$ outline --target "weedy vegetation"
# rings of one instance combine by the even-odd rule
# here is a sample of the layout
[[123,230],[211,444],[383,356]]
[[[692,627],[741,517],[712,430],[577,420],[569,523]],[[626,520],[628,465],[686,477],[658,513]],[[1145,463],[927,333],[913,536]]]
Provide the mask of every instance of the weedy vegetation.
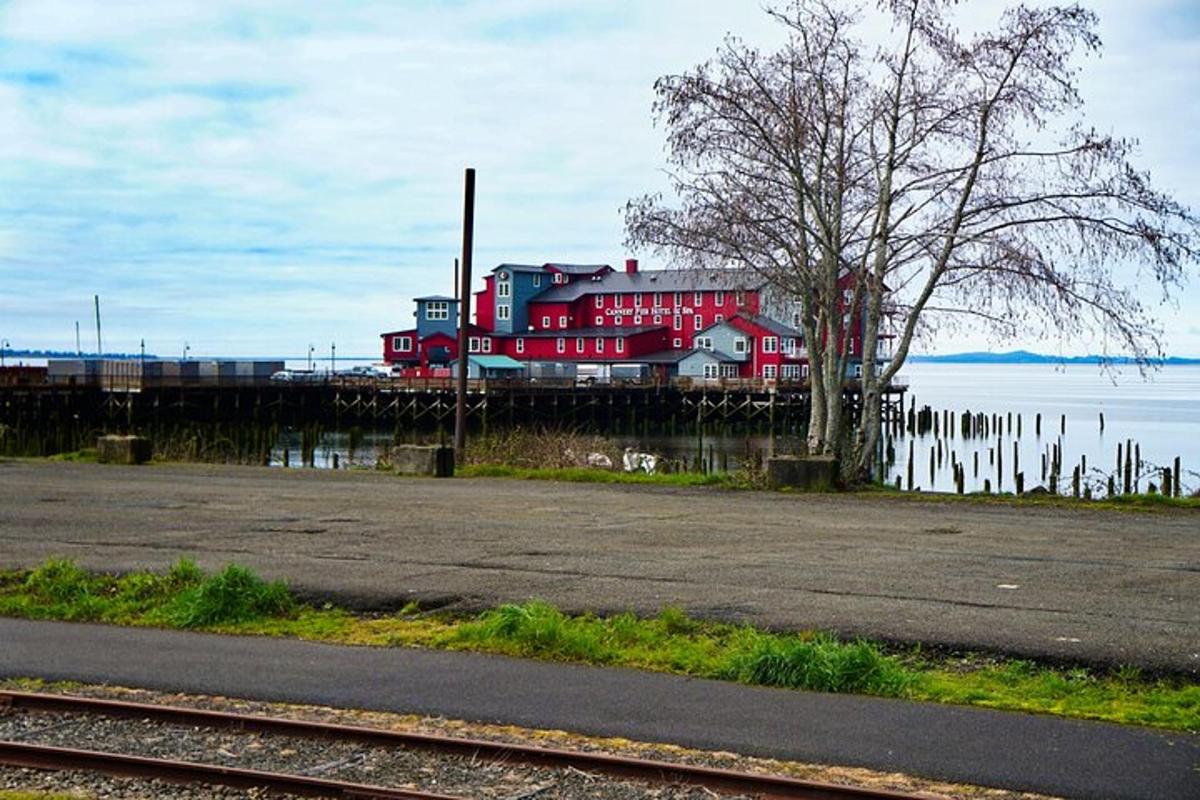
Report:
[[51,559],[33,570],[0,572],[0,615],[279,636],[366,646],[408,646],[493,653],[546,660],[640,669],[762,686],[871,695],[1041,713],[1189,731],[1200,730],[1200,685],[1182,678],[1148,678],[1130,667],[1112,672],[1054,668],[1024,660],[936,656],[919,650],[889,648],[867,640],[844,641],[820,631],[772,632],[741,625],[695,619],[675,607],[648,618],[629,613],[570,615],[543,601],[510,604],[469,617],[423,612],[412,602],[395,614],[363,616],[327,604],[320,609],[297,602],[283,582],[266,582],[246,568],[233,564],[210,576],[183,559],[164,574],[140,572],[119,576],[87,572],[69,560]]

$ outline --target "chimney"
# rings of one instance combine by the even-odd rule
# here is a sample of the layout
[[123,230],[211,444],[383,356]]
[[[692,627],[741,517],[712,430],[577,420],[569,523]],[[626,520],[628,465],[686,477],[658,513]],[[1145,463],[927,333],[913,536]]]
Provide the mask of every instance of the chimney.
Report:
[[638,273],[638,260],[636,259],[630,258],[626,260],[625,265],[626,273],[632,275]]

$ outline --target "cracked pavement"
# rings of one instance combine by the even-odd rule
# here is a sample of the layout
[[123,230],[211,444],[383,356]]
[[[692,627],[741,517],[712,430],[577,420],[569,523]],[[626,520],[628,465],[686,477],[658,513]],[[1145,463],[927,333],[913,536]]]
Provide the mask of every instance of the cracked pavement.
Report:
[[1191,511],[1135,512],[942,502],[902,498],[793,494],[481,479],[433,480],[354,471],[339,472],[196,465],[128,467],[12,460],[0,462],[0,568],[29,567],[52,555],[69,557],[90,568],[118,571],[164,568],[183,555],[211,570],[235,560],[271,578],[286,578],[304,598],[327,599],[362,609],[394,609],[409,601],[466,610],[540,597],[569,610],[654,612],[673,604],[697,615],[779,628],[820,627],[851,635],[1105,665],[1135,664],[1154,671],[1200,673],[1200,514]]

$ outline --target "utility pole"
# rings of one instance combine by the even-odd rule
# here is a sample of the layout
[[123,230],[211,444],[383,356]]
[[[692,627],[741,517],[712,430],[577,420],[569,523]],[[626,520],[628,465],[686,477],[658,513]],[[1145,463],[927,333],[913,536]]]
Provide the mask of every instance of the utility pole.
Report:
[[6,348],[11,347],[11,342],[5,339],[0,339],[0,368],[4,367],[5,352]]
[[80,325],[79,321],[75,321],[75,334],[77,350],[77,355],[81,357],[82,355],[80,332]]
[[97,344],[97,357],[102,357],[103,353],[101,333],[100,303],[98,294],[94,295]]
[[336,350],[336,343],[331,343],[331,351],[330,372],[331,378],[335,372]]
[[315,350],[315,346],[310,343],[308,351],[307,364],[307,368],[310,372],[314,370],[313,361],[313,354]]
[[458,305],[458,364],[454,445],[456,461],[461,464],[465,456],[467,413],[467,380],[469,369],[468,336],[468,322],[470,315],[470,294],[472,259],[475,192],[475,168],[466,168],[465,173],[461,275],[458,283],[460,298]]

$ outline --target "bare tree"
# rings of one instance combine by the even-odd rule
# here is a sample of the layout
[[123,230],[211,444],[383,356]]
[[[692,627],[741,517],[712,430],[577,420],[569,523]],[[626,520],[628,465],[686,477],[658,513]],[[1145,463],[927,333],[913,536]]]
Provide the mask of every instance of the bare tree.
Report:
[[[1064,340],[1086,333],[1100,334],[1109,353],[1128,353],[1144,361],[1162,353],[1155,320],[1138,298],[1148,283],[1165,295],[1182,282],[1187,267],[1196,262],[1200,223],[1190,210],[1152,187],[1149,176],[1132,166],[1133,142],[1096,133],[1084,124],[1074,59],[1099,48],[1095,14],[1077,5],[1036,8],[1014,5],[989,32],[964,39],[951,25],[950,0],[883,0],[878,7],[891,21],[891,36],[870,59],[854,34],[861,20],[826,0],[798,0],[770,12],[789,34],[784,47],[768,55],[729,38],[713,60],[687,74],[658,80],[656,111],[667,130],[676,209],[654,195],[629,203],[626,214],[630,244],[650,246],[695,263],[733,262],[793,293],[805,306],[805,336],[812,364],[814,404],[809,445],[835,452],[842,438],[841,389],[847,362],[838,276],[850,274],[854,290],[850,308],[863,308],[863,414],[853,453],[859,478],[868,479],[880,431],[880,395],[904,363],[916,335],[965,319],[999,337],[1038,334]],[[888,324],[894,332],[894,355],[880,358],[880,330]]]

